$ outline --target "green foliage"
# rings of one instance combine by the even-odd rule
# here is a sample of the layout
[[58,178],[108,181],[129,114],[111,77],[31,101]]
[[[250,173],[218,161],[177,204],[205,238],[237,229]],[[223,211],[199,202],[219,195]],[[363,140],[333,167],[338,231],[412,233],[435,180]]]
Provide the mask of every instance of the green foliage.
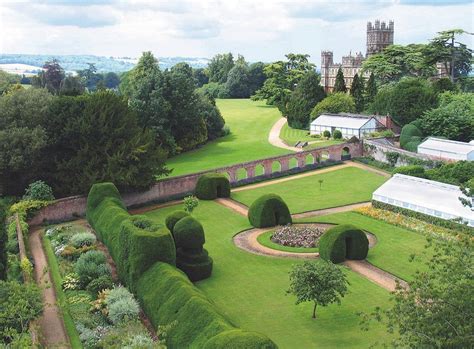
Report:
[[114,288],[106,298],[107,307],[109,320],[114,324],[118,324],[125,321],[130,321],[138,319],[139,312],[140,308],[137,302],[134,298],[132,294],[126,289],[122,287],[122,291],[118,295]]
[[341,299],[347,292],[347,286],[348,282],[345,275],[339,267],[329,261],[321,261],[313,262],[307,261],[302,264],[298,264],[294,266],[290,273],[290,286],[287,293],[297,296],[296,304],[309,301],[314,302],[313,314],[312,317],[316,319],[316,309],[317,305],[326,306],[332,303],[341,304]]
[[325,260],[330,261],[334,263],[338,263],[342,262],[346,259],[362,260],[366,258],[368,253],[368,247],[369,243],[366,234],[358,228],[349,224],[343,224],[329,229],[322,235],[319,241],[319,247],[320,257]]
[[464,93],[456,94],[452,92],[446,92],[440,95],[440,103],[438,108],[432,109],[425,112],[421,119],[420,126],[424,133],[428,135],[439,136],[458,141],[468,142],[474,139],[474,93]]
[[193,196],[188,196],[183,199],[183,203],[185,211],[191,214],[195,208],[199,205],[199,200],[197,197]]
[[334,87],[334,93],[336,93],[340,92],[345,93],[347,92],[347,88],[345,82],[344,76],[341,68],[339,68],[337,73],[335,82]]
[[228,72],[227,79],[225,86],[230,98],[248,98],[251,93],[250,89],[249,72],[249,68],[246,62],[243,64],[237,64]]
[[370,105],[374,100],[377,94],[377,86],[374,74],[372,72],[367,82],[366,90],[365,91],[365,99],[366,105]]
[[198,113],[203,116],[206,124],[208,140],[212,140],[225,135],[223,129],[225,125],[225,121],[222,116],[219,110],[215,104],[215,100],[211,97],[207,96],[202,93],[198,93]]
[[88,292],[89,292],[94,296],[95,296],[101,291],[105,289],[110,289],[113,285],[113,281],[110,275],[103,275],[93,280],[88,284],[86,288]]
[[268,338],[262,335],[238,330],[229,323],[215,308],[202,291],[193,286],[184,273],[165,263],[157,263],[143,274],[138,283],[137,294],[140,301],[154,326],[165,325],[175,322],[180,325],[171,327],[167,332],[167,348],[176,348],[198,347],[207,348],[221,348],[221,343],[226,347],[231,347],[234,342],[237,348],[272,348],[276,347]]
[[181,219],[176,223],[173,229],[173,235],[175,239],[176,246],[188,249],[201,249],[205,241],[204,230],[201,224],[194,218],[190,216]]
[[400,134],[400,146],[404,149],[406,149],[406,145],[410,142],[415,141],[419,141],[423,135],[421,131],[418,127],[413,124],[405,124],[407,125],[403,126]]
[[291,94],[287,108],[287,118],[289,126],[293,128],[306,129],[309,127],[310,119],[310,114],[315,105],[325,98],[326,94],[323,88],[320,84],[320,76],[313,71],[308,71],[303,76],[295,89]]
[[0,202],[0,280],[6,280],[7,276],[8,262],[7,246],[8,242],[8,236],[6,228],[6,219],[7,215],[6,208],[2,202]]
[[312,119],[314,119],[325,113],[337,113],[348,112],[352,113],[356,111],[355,103],[353,98],[349,95],[345,93],[340,92],[331,94],[327,97],[317,104],[311,112]]
[[428,178],[433,180],[451,184],[456,185],[462,185],[466,183],[471,179],[474,178],[474,161],[458,161],[454,163],[447,163],[443,164],[439,167],[427,170],[426,174]]
[[323,136],[328,139],[331,137],[331,134],[329,130],[325,130],[323,133]]
[[30,322],[38,317],[42,313],[43,307],[42,299],[40,290],[35,284],[21,284],[17,282],[6,282],[0,280],[0,298],[2,301],[0,304],[0,340],[7,345],[16,335],[23,333],[28,333],[28,327]]
[[223,84],[227,82],[229,72],[231,71],[234,66],[234,59],[232,53],[225,54],[219,54],[214,56],[209,63],[208,66],[209,82],[215,82]]
[[352,82],[350,90],[350,94],[353,98],[355,103],[355,110],[359,113],[363,111],[365,107],[364,90],[364,81],[362,77],[361,76],[360,78],[358,74],[355,74]]
[[88,251],[80,256],[76,263],[74,265],[74,271],[78,276],[80,285],[83,287],[87,287],[90,282],[102,276],[110,276],[111,271],[109,266],[107,263],[106,257],[104,253],[100,251]]
[[94,234],[89,232],[82,232],[76,234],[71,237],[70,241],[71,245],[77,248],[83,247],[84,246],[89,246],[93,245],[96,241],[96,238]]
[[390,114],[399,125],[403,126],[421,117],[425,111],[437,106],[437,95],[430,84],[425,80],[418,78],[405,78],[396,83],[392,84],[386,86],[378,92],[373,102],[369,107],[369,111],[373,113],[386,114]]
[[180,220],[185,217],[189,217],[189,213],[185,211],[179,210],[177,211],[175,211],[166,217],[166,219],[165,223],[167,228],[172,232],[173,232],[175,224]]
[[342,139],[342,135],[341,131],[336,129],[337,130],[334,130],[333,134],[333,138],[336,139]]
[[21,269],[23,274],[27,280],[31,278],[32,276],[33,270],[33,266],[29,259],[25,257],[23,257],[20,262],[20,267]]
[[20,76],[8,73],[2,70],[0,70],[0,96],[8,91],[11,86],[20,82]]
[[197,182],[195,190],[195,194],[199,199],[204,200],[212,200],[219,197],[230,197],[230,183],[228,179],[225,175],[216,173],[203,174],[205,175],[200,176]]
[[434,89],[437,93],[441,93],[449,91],[453,92],[457,92],[458,88],[449,78],[442,78],[435,80],[432,84]]
[[273,194],[263,195],[253,202],[248,211],[248,217],[252,226],[260,228],[292,223],[292,219],[287,205],[280,196]]
[[426,178],[425,171],[424,167],[420,165],[410,165],[406,166],[402,166],[394,169],[392,173],[395,174],[401,174],[418,177],[422,178]]

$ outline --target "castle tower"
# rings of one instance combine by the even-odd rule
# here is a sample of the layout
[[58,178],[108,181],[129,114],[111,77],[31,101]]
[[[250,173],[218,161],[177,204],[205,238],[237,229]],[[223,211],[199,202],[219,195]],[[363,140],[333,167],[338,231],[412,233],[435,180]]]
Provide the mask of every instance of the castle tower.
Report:
[[329,80],[329,67],[333,65],[334,64],[333,59],[333,52],[331,51],[322,51],[321,54],[321,84],[324,88],[326,92],[328,92]]
[[377,20],[373,24],[370,22],[367,23],[367,47],[366,58],[372,55],[380,52],[388,46],[393,44],[394,40],[394,22],[391,20],[387,26],[386,22]]

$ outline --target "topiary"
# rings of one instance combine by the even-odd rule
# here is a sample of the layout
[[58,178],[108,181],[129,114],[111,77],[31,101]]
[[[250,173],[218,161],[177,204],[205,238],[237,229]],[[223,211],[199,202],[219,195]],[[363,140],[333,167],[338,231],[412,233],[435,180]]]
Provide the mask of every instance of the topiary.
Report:
[[330,138],[331,136],[331,135],[330,131],[326,130],[323,132],[323,136],[327,138]]
[[328,260],[334,263],[338,263],[342,262],[346,259],[359,260],[364,260],[367,256],[369,243],[366,234],[358,228],[349,224],[345,224],[343,225],[339,225],[328,230],[322,235],[319,241],[319,252],[322,259]]
[[183,210],[177,210],[179,211],[175,211],[166,217],[165,223],[167,228],[172,232],[176,223],[183,218],[190,216],[188,215],[190,214]]
[[288,207],[281,197],[275,194],[267,194],[260,197],[251,204],[248,213],[248,217],[252,226],[261,228],[279,225],[284,225],[292,223],[291,215]]
[[335,140],[338,139],[342,139],[342,134],[340,130],[335,130],[333,133],[333,137]]
[[173,234],[175,239],[176,246],[179,248],[191,249],[193,250],[202,248],[202,246],[205,242],[204,230],[202,226],[199,221],[194,218],[190,216],[183,218],[176,223],[173,230]]
[[219,197],[230,197],[230,184],[229,180],[225,175],[216,173],[203,174],[205,175],[200,176],[197,182],[195,190],[195,194],[199,199],[206,200],[211,200],[215,199]]
[[420,140],[423,135],[419,128],[413,124],[407,124],[401,129],[400,138],[400,145],[404,150],[406,145],[406,144],[412,141],[412,137],[421,137],[419,138]]
[[421,143],[421,140],[418,138],[420,137],[412,137],[412,140],[405,144],[404,149],[411,152],[415,152],[416,153],[418,149],[418,147]]

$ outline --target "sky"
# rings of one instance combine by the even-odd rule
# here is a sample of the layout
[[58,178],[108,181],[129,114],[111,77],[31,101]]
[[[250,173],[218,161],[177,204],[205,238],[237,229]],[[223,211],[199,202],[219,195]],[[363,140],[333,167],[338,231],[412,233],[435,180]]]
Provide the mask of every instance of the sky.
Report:
[[[365,53],[367,21],[382,20],[395,22],[395,44],[425,43],[440,31],[455,28],[461,28],[469,32],[474,32],[474,0],[443,0],[433,1],[411,0],[343,0],[226,0],[147,0],[38,0],[22,1],[0,0],[0,53],[47,54],[90,54],[103,56],[138,57],[144,51],[152,51],[156,56],[211,57],[217,53],[230,52],[244,55],[249,62],[260,61],[268,62],[283,59],[286,53],[305,53],[311,56],[310,60],[319,66],[321,50],[333,50],[336,63],[340,61],[342,55],[361,51]],[[473,48],[473,36],[465,35],[461,40]]]

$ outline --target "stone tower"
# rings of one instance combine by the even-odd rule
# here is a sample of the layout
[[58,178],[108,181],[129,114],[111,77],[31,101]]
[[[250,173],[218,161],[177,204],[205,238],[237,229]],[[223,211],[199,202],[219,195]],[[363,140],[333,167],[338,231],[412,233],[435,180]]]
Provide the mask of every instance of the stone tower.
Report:
[[333,58],[333,52],[331,51],[322,51],[321,54],[321,85],[325,87],[326,93],[327,91],[327,87],[329,84],[329,72],[330,72],[329,68],[334,65]]
[[380,52],[386,47],[393,44],[394,40],[394,22],[390,20],[387,27],[386,22],[377,20],[373,24],[370,22],[367,23],[367,47],[366,58],[372,55]]

